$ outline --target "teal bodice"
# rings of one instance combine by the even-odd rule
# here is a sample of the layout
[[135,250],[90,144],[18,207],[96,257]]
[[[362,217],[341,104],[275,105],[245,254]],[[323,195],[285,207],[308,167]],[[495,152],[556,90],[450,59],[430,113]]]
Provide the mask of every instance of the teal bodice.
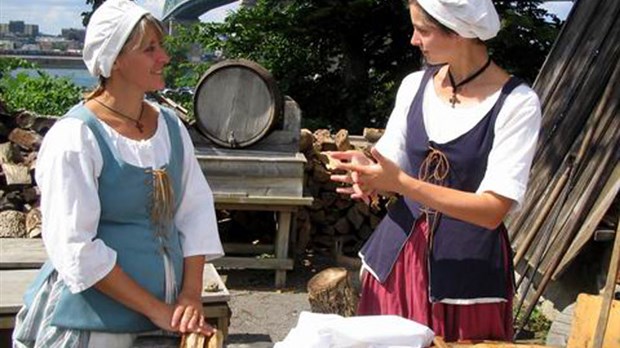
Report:
[[[163,222],[153,217],[155,186],[154,181],[161,180],[161,174],[164,170],[174,197],[172,204],[172,218],[179,203],[182,190],[181,182],[183,166],[183,146],[179,128],[172,111],[161,108],[168,129],[171,151],[168,164],[163,168],[158,169],[137,167],[123,161],[104,129],[93,114],[84,105],[79,105],[67,113],[66,117],[77,118],[85,122],[97,140],[103,160],[102,170],[98,182],[98,192],[100,200],[101,212],[97,235],[106,245],[117,252],[117,265],[141,286],[161,300],[165,300],[165,273],[163,253],[167,253],[173,265],[177,284],[182,284],[183,270],[183,256],[179,234],[171,218]],[[52,318],[52,325],[67,328],[111,332],[140,332],[158,329],[149,319],[117,302],[94,288],[90,288],[74,295],[65,286]],[[30,304],[34,295],[54,269],[49,260],[42,268],[37,278],[25,296],[26,306]]]

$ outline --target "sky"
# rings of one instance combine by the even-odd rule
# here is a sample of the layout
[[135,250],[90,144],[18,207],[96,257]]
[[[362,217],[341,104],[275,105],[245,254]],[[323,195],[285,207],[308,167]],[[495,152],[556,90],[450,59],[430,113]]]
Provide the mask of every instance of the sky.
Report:
[[[83,29],[81,13],[92,10],[92,5],[86,5],[86,0],[0,0],[0,23],[7,23],[12,20],[21,20],[28,24],[39,24],[39,32],[46,34],[59,35],[62,28],[78,28]],[[239,7],[241,1],[235,2],[210,11],[200,17],[201,21],[214,21],[221,22],[229,12],[234,10]],[[161,18],[162,13],[165,0],[136,0],[136,3],[150,11],[156,18]]]
[[[39,24],[39,32],[58,36],[63,28],[83,28],[80,13],[91,10],[91,6],[86,4],[86,0],[0,0],[0,23],[7,23],[11,20],[22,20],[27,24]],[[212,21],[221,22],[231,10],[232,12],[239,7],[241,0],[237,2],[214,9],[199,17],[203,21]],[[546,3],[542,6],[549,11],[558,15],[561,19],[565,19],[572,5],[572,1],[555,1]],[[135,0],[138,4],[147,9],[157,17],[161,18],[164,2],[166,0]]]

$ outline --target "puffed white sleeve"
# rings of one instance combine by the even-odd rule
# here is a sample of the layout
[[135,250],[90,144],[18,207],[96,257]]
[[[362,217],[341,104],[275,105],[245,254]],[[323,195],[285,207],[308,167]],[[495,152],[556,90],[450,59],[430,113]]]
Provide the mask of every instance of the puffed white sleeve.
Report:
[[96,237],[100,214],[100,204],[98,194],[98,177],[101,172],[103,162],[99,148],[91,131],[80,119],[66,118],[59,121],[47,132],[39,152],[35,172],[35,178],[41,192],[42,236],[48,256],[60,277],[72,293],[77,293],[89,288],[109,273],[116,263],[116,252]]
[[204,254],[207,260],[212,260],[224,255],[219,235],[212,192],[204,176],[194,153],[194,147],[188,132],[184,125],[179,120],[179,126],[184,149],[182,186],[183,190],[180,204],[175,216],[175,225],[179,229],[184,257]]
[[514,201],[511,211],[517,211],[523,202],[529,177],[529,173],[533,157],[535,153],[541,121],[541,109],[539,99],[533,90],[526,86],[520,85],[506,99],[496,121],[495,130],[495,136],[492,149],[489,155],[485,175],[477,191],[479,193],[487,191],[495,193]]
[[379,153],[398,164],[406,162],[406,154],[407,118],[412,101],[416,94],[420,84],[424,72],[415,72],[404,78],[398,90],[394,107],[389,118],[383,135],[375,146]]

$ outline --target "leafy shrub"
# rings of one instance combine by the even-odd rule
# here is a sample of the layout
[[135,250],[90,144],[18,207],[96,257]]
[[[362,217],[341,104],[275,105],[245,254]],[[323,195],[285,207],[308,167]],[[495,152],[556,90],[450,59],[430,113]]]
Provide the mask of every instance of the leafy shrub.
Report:
[[[33,64],[21,59],[2,57],[0,60],[0,99],[3,101],[10,111],[16,111],[21,109],[25,109],[39,114],[52,115],[62,115],[68,111],[70,107],[77,103],[81,97],[82,89],[74,84],[69,78],[59,78],[51,75],[39,69]],[[20,71],[13,75],[13,70],[20,69],[35,69],[35,76],[31,76],[27,71]]]

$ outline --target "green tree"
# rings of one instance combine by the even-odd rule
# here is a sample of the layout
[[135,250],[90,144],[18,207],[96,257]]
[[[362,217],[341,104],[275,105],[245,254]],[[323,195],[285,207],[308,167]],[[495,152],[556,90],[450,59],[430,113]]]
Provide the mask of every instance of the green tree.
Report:
[[[169,71],[168,79],[171,86],[178,86],[179,82],[195,84],[207,63],[192,65],[184,61],[184,45],[198,44],[207,52],[223,52],[224,58],[244,58],[254,60],[270,70],[278,82],[280,89],[299,103],[304,113],[304,126],[311,128],[324,127],[336,128],[345,127],[358,134],[365,126],[383,126],[392,106],[398,83],[407,73],[419,69],[422,62],[418,50],[410,46],[411,27],[407,6],[400,0],[294,0],[286,1],[270,0],[259,0],[255,7],[243,8],[227,17],[224,23],[202,23],[178,31],[169,41],[174,62]],[[561,22],[538,7],[542,1],[533,0],[514,2],[496,1],[504,29],[498,37],[489,42],[490,51],[497,62],[511,72],[532,82],[537,74],[558,32]]]
[[[82,90],[67,78],[59,78],[52,76],[41,70],[37,69],[36,65],[20,59],[2,57],[0,60],[0,98],[6,105],[10,111],[14,111],[25,109],[36,113],[48,115],[62,115],[68,111],[70,107],[77,103],[81,97]],[[11,73],[18,68],[34,70],[34,76],[25,71],[21,71],[16,74]]]

